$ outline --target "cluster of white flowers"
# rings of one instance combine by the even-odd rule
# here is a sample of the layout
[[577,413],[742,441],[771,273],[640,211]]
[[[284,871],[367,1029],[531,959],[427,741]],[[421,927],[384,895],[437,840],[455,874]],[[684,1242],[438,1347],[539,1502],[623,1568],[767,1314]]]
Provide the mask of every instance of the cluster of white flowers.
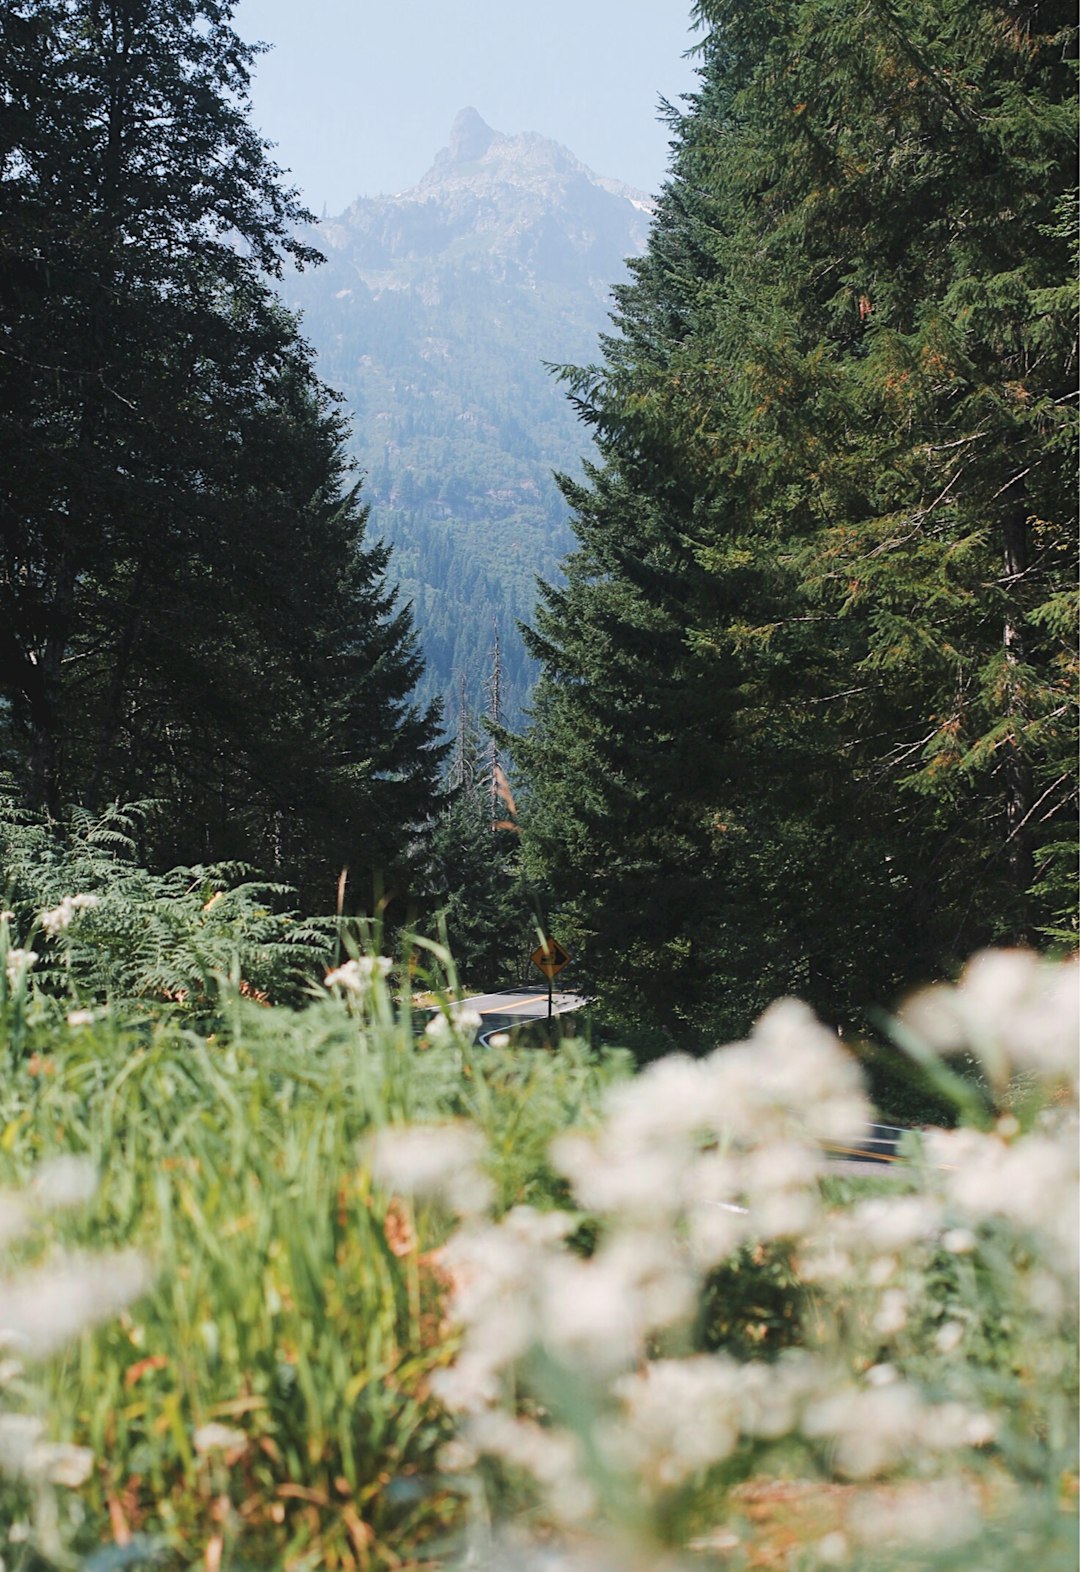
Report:
[[424,1198],[436,1198],[459,1217],[482,1213],[493,1201],[493,1185],[481,1167],[486,1145],[478,1129],[465,1123],[382,1128],[367,1141],[364,1152],[375,1180],[390,1192]]
[[926,1044],[941,1054],[974,1053],[994,1086],[1005,1087],[1013,1076],[1033,1073],[1045,1080],[1063,1080],[1076,1094],[1080,1054],[1080,1013],[1077,1009],[1079,960],[1051,963],[1026,950],[993,950],[980,953],[969,962],[956,986],[939,985],[920,992],[907,1003],[901,1018]]
[[93,1454],[88,1448],[46,1440],[44,1421],[35,1416],[0,1412],[0,1474],[77,1489],[89,1478],[93,1464]]
[[[598,1242],[587,1258],[571,1246],[576,1217],[517,1208],[493,1224],[473,1207],[443,1252],[463,1340],[455,1362],[432,1379],[433,1390],[460,1418],[461,1458],[486,1452],[530,1473],[556,1519],[579,1525],[597,1510],[598,1475],[590,1457],[631,1484],[636,1499],[654,1502],[730,1456],[740,1443],[793,1437],[828,1460],[842,1478],[869,1482],[908,1461],[931,1471],[994,1441],[1001,1419],[975,1401],[931,1400],[880,1351],[904,1343],[922,1326],[938,1356],[962,1350],[965,1316],[942,1319],[927,1299],[926,1269],[937,1252],[963,1256],[979,1249],[987,1220],[1014,1229],[1023,1260],[1035,1239],[1046,1244],[1029,1290],[1054,1315],[1075,1297],[1077,1164],[1075,1047],[1077,972],[1009,954],[974,961],[958,988],[925,994],[907,1018],[943,1022],[937,1041],[942,1050],[963,1047],[1036,1077],[1052,1095],[1052,1114],[1026,1130],[1011,1117],[992,1132],[936,1132],[925,1137],[925,1165],[892,1195],[828,1205],[820,1181],[828,1168],[828,1144],[857,1141],[871,1116],[856,1061],[804,1007],[788,1000],[767,1011],[749,1040],[697,1061],[679,1055],[658,1062],[612,1091],[599,1130],[559,1136],[551,1153],[582,1209],[597,1218]],[[711,1354],[660,1357],[682,1349],[707,1276],[741,1247],[786,1242],[823,1322],[837,1308],[818,1353],[794,1352],[759,1364]],[[530,1388],[552,1411],[543,1424],[518,1405]],[[556,1394],[575,1391],[576,1419]],[[965,1495],[964,1523],[978,1515]]]
[[391,971],[393,964],[392,960],[385,956],[361,955],[346,962],[326,974],[324,984],[327,989],[340,988],[347,994],[360,995],[366,994],[376,979],[385,979]]
[[617,1217],[620,1223],[685,1234],[696,1270],[706,1270],[727,1258],[742,1241],[802,1236],[818,1214],[817,1182],[826,1164],[823,1141],[852,1141],[862,1135],[870,1116],[859,1069],[835,1038],[802,1005],[786,1000],[766,1012],[748,1042],[722,1049],[699,1061],[676,1055],[656,1062],[614,1093],[599,1135],[567,1134],[554,1143],[553,1158],[586,1209]]
[[456,1035],[470,1037],[482,1025],[482,1018],[479,1013],[463,1002],[449,1005],[445,1013],[441,1012],[434,1014],[427,1024],[426,1034],[431,1043],[444,1043],[449,1041]]
[[18,988],[39,959],[38,953],[31,949],[13,947],[7,951],[5,963],[6,976],[9,984],[13,989]]
[[72,896],[65,896],[57,907],[43,912],[39,916],[39,924],[45,933],[51,937],[55,937],[68,929],[77,913],[95,907],[99,902],[99,896],[84,893]]
[[[64,1251],[48,1257],[40,1264],[0,1280],[0,1345],[21,1358],[37,1359],[48,1356],[79,1332],[125,1307],[147,1289],[151,1277],[145,1259],[132,1249],[99,1255]],[[44,1212],[72,1208],[86,1204],[95,1194],[98,1178],[94,1164],[87,1158],[63,1155],[40,1164],[23,1192],[0,1192],[0,1246],[26,1235]]]

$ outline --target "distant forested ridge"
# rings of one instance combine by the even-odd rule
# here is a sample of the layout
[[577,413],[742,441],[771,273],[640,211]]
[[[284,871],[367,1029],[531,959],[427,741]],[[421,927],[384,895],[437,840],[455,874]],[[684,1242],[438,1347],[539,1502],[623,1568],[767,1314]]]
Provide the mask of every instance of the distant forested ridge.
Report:
[[372,507],[371,530],[393,544],[393,569],[413,607],[428,671],[421,691],[444,699],[453,724],[463,678],[469,707],[482,710],[496,630],[500,643],[504,714],[518,718],[536,675],[516,625],[534,612],[537,573],[552,578],[571,543],[567,507],[553,476],[556,469],[577,474],[591,441],[544,364],[588,357],[609,321],[612,286],[626,276],[625,258],[643,250],[651,205],[642,194],[591,173],[565,149],[537,134],[505,135],[489,128],[473,109],[457,116],[447,145],[415,187],[392,196],[362,199],[309,233],[328,258],[325,268],[284,279],[283,298],[302,311],[303,326],[318,351],[320,373],[343,394],[353,417],[350,442],[365,474],[365,495]]
[[407,881],[422,855],[438,779],[437,715],[419,708],[412,693],[421,669],[411,621],[386,579],[387,549],[365,543],[365,515],[346,456],[338,406],[314,372],[311,352],[272,288],[283,266],[319,260],[294,234],[311,219],[247,121],[249,71],[256,52],[236,38],[223,0],[9,0],[0,11],[0,768],[24,801],[53,816],[65,802],[155,799],[149,851],[159,862],[239,857],[297,882],[326,910],[342,863]]
[[523,813],[527,870],[546,889],[561,935],[604,1000],[676,1029],[737,1032],[776,994],[794,990],[838,1022],[858,1022],[861,1003],[947,968],[985,942],[1075,943],[1076,793],[1076,636],[1075,7],[1056,0],[1021,6],[989,0],[701,0],[705,28],[698,93],[672,121],[675,155],[643,258],[634,263],[601,364],[564,373],[602,455],[582,483],[566,484],[578,544],[561,583],[548,587],[528,643],[543,667],[531,723],[513,744],[517,770],[529,786]]

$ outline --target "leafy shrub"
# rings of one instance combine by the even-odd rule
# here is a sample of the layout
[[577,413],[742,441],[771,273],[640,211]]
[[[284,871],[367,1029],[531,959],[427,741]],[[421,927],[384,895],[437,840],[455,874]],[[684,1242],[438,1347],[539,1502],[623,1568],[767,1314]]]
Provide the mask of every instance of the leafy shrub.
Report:
[[306,979],[325,969],[333,948],[334,924],[301,920],[281,907],[292,893],[288,887],[253,880],[244,864],[179,867],[159,876],[137,863],[138,807],[114,808],[97,817],[75,808],[63,827],[19,811],[10,800],[0,799],[0,868],[9,912],[8,946],[35,953],[34,973],[39,989],[64,996],[69,1008],[146,1000],[172,1003],[192,1018],[213,1012],[222,977],[256,998],[296,1001]]

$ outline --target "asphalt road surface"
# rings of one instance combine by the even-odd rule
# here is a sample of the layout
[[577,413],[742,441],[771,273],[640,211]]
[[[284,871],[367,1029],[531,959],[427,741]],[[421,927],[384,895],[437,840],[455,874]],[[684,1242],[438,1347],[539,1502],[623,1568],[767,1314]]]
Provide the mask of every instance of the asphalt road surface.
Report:
[[[461,1002],[460,1008],[477,1012],[485,1019],[490,1016],[508,1016],[520,1021],[548,1017],[548,993],[546,984],[540,984],[468,998]],[[587,1002],[584,996],[555,989],[552,995],[552,1010],[554,1014],[570,1013],[584,1008]]]

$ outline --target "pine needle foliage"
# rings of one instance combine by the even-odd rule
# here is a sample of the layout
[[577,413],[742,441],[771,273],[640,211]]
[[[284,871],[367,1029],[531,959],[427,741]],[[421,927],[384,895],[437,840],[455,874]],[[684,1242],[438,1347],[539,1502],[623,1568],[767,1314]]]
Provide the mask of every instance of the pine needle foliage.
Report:
[[742,1031],[773,994],[795,990],[833,1020],[857,1025],[866,1002],[950,969],[978,944],[1075,935],[1075,890],[1065,872],[1076,812],[1076,338],[1073,291],[1076,18],[1055,0],[1024,8],[983,0],[706,2],[699,91],[671,117],[674,157],[645,256],[632,267],[600,365],[562,372],[603,460],[567,491],[579,541],[562,586],[545,588],[529,643],[545,669],[515,758],[526,785],[525,864],[562,909],[565,932],[606,1006],[685,1034]]

